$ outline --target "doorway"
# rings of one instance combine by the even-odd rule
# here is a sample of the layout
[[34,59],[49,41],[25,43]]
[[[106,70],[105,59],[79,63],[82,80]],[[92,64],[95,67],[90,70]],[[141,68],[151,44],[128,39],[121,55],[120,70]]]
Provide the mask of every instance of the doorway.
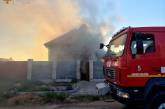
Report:
[[89,61],[85,61],[83,60],[81,61],[80,62],[80,80],[90,81],[89,80]]

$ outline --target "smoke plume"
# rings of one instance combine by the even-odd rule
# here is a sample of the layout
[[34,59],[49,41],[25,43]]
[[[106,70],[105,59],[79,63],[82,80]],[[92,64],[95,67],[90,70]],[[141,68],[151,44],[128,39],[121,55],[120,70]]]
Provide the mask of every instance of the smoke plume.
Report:
[[[6,4],[1,1],[0,4],[0,40],[1,46],[0,57],[11,57],[17,60],[25,60],[29,58],[32,58],[36,60],[47,60],[47,49],[43,45],[44,43],[57,37],[73,29],[78,28],[83,24],[88,24],[90,28],[93,33],[101,33],[101,36],[96,36],[96,38],[101,37],[105,40],[107,33],[113,31],[113,26],[112,22],[108,20],[111,16],[110,12],[107,11],[113,10],[114,5],[111,0],[97,0],[99,1],[93,0],[53,0],[15,0],[14,4]],[[108,12],[105,15],[104,12]]]

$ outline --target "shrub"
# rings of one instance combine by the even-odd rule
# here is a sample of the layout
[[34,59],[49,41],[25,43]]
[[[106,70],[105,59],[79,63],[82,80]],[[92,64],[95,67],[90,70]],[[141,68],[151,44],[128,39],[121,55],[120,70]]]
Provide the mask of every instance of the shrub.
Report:
[[22,94],[24,95],[19,95],[8,99],[8,104],[11,105],[15,105],[22,104],[20,105],[33,104],[38,104],[42,103],[42,98],[39,96],[31,94]]
[[82,102],[96,101],[101,99],[100,98],[99,96],[95,96],[88,95],[84,96],[75,96],[71,98]]
[[6,99],[13,97],[16,95],[16,91],[13,89],[14,90],[10,90],[3,92],[3,95],[2,93],[1,98]]
[[44,103],[58,102],[62,102],[66,100],[65,99],[69,96],[67,94],[63,93],[55,93],[51,92],[53,93],[47,93],[43,95],[42,96]]
[[71,83],[77,83],[79,81],[75,78],[74,77],[71,81]]

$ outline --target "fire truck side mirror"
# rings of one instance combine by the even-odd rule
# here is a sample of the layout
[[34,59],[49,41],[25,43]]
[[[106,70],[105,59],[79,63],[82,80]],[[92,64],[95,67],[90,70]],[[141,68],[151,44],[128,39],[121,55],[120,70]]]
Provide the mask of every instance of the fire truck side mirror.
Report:
[[103,48],[105,45],[102,43],[100,43],[100,49],[104,49]]

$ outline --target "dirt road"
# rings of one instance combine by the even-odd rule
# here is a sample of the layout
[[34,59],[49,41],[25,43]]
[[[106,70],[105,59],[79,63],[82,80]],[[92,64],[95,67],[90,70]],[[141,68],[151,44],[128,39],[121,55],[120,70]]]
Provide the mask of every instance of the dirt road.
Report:
[[123,107],[125,106],[117,102],[111,102],[97,101],[98,102],[86,103],[81,103],[73,104],[69,104],[55,105],[55,104],[40,106],[23,106],[7,107],[0,107],[0,109],[127,109]]
[[83,104],[85,103],[80,104],[82,103],[79,104],[65,105],[60,106],[54,109],[123,109],[124,107],[125,106],[117,102],[106,102],[100,101],[98,102],[94,102],[87,104],[89,103]]

